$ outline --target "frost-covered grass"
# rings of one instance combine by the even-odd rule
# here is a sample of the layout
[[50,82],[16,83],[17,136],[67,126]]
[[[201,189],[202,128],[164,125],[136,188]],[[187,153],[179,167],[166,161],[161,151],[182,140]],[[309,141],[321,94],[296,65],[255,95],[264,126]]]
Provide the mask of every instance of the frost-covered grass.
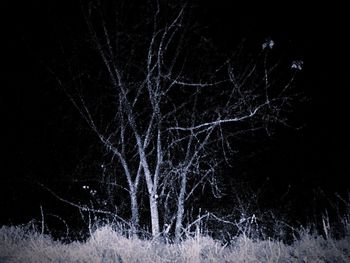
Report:
[[203,262],[350,262],[350,237],[349,232],[337,239],[332,238],[329,233],[328,238],[302,230],[298,231],[298,236],[292,244],[287,245],[281,241],[273,240],[254,240],[243,234],[235,238],[228,246],[206,236],[199,236],[185,240],[180,244],[174,244],[156,243],[151,241],[125,237],[108,225],[97,228],[86,241],[76,241],[68,243],[53,240],[50,236],[44,235],[25,226],[1,226],[0,231],[0,262],[119,262],[138,262],[142,263],[155,262],[186,262],[190,263]]

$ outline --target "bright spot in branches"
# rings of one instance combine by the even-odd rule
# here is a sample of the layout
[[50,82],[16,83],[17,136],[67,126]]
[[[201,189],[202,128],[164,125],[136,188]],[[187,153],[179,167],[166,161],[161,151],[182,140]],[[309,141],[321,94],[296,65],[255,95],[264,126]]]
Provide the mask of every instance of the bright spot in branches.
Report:
[[275,43],[272,39],[268,38],[262,45],[262,49],[265,50],[267,48],[272,49],[274,47]]
[[302,70],[304,62],[301,60],[296,60],[292,62],[291,67],[293,69],[298,70]]

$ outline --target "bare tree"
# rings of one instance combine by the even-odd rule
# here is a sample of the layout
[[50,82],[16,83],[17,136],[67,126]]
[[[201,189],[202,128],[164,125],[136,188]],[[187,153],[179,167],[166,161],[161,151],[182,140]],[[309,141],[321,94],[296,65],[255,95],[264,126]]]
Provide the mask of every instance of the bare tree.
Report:
[[[148,198],[152,234],[154,238],[160,237],[163,228],[166,233],[174,226],[175,241],[179,242],[183,233],[186,203],[198,189],[209,182],[212,192],[216,195],[220,195],[220,190],[216,180],[216,167],[232,161],[233,141],[242,133],[253,133],[259,130],[268,130],[268,124],[278,122],[286,124],[285,113],[293,97],[288,93],[294,76],[287,78],[287,82],[271,80],[280,70],[278,64],[268,65],[268,54],[273,46],[272,42],[265,43],[259,55],[242,61],[239,54],[217,59],[212,59],[204,40],[200,35],[193,34],[193,28],[185,15],[186,5],[172,7],[153,3],[153,15],[141,23],[129,23],[124,29],[122,22],[110,23],[103,11],[104,7],[97,2],[88,5],[84,10],[90,41],[99,60],[92,72],[81,74],[76,92],[66,89],[72,101],[106,150],[118,164],[126,184],[130,199],[131,225],[135,234],[139,227],[139,214],[138,195]],[[93,88],[93,96],[86,95],[91,85],[100,85]],[[145,182],[146,192],[140,192],[140,182]],[[102,97],[98,104],[96,94]],[[98,80],[93,79],[94,74],[99,76]]]

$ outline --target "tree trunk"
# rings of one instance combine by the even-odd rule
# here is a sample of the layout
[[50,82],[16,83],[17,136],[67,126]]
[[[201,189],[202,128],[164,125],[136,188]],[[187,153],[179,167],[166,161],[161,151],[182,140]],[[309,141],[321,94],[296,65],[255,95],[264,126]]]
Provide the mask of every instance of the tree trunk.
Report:
[[131,234],[133,237],[137,237],[137,233],[139,229],[139,211],[137,197],[136,192],[132,191],[131,191],[130,195],[131,199]]
[[186,174],[182,174],[181,182],[181,186],[180,191],[177,202],[177,212],[175,230],[175,243],[179,243],[181,239],[181,235],[182,225],[184,213],[185,194],[186,192],[187,178]]
[[153,193],[150,197],[150,209],[151,217],[152,235],[153,239],[158,239],[160,234],[159,227],[159,219],[158,206],[156,198],[154,194]]

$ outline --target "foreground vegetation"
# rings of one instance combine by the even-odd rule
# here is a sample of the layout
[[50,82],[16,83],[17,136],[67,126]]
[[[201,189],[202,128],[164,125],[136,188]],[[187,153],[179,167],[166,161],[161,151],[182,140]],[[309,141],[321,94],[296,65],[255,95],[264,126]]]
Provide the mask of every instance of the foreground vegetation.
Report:
[[121,234],[121,230],[109,225],[97,227],[86,241],[77,241],[65,242],[58,240],[54,240],[51,236],[43,234],[40,230],[35,230],[32,225],[12,226],[1,226],[0,231],[0,262],[121,262],[189,262],[193,263],[200,262],[350,262],[350,224],[349,217],[345,217],[342,221],[342,235],[335,237],[334,231],[325,219],[323,233],[317,233],[309,228],[302,228],[294,231],[294,240],[289,245],[281,240],[259,239],[243,234],[235,237],[228,243],[223,243],[212,238],[201,234],[191,237],[180,243],[175,244],[167,242],[155,242],[150,240],[137,238],[128,238]]

